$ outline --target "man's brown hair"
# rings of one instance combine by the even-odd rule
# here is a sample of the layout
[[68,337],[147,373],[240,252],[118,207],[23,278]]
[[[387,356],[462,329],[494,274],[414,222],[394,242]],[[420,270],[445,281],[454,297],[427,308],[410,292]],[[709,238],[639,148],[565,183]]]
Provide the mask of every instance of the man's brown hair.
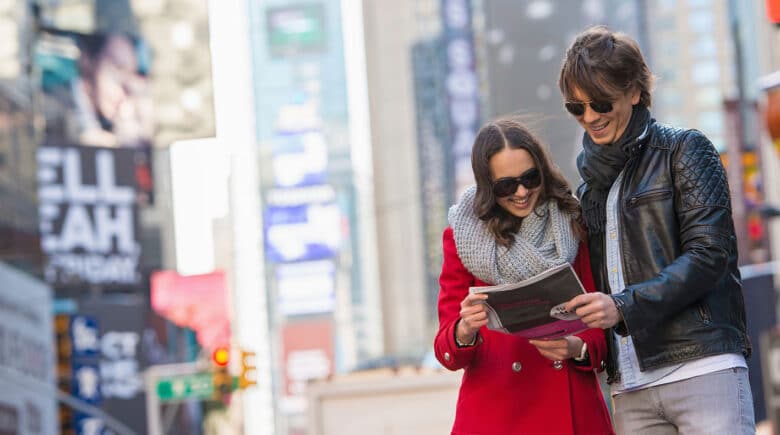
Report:
[[611,31],[606,26],[596,26],[587,29],[578,35],[567,51],[561,69],[558,83],[562,94],[567,101],[576,101],[573,90],[577,88],[596,101],[612,101],[636,88],[640,91],[640,104],[650,108],[652,100],[650,92],[653,84],[654,78],[644,59],[637,42],[625,33]]

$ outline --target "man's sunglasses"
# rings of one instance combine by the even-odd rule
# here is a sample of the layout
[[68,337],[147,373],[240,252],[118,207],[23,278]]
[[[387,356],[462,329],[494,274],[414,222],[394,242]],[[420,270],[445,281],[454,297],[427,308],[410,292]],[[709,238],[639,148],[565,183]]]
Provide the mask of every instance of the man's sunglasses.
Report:
[[541,173],[537,168],[533,168],[516,177],[507,177],[496,180],[493,184],[493,192],[496,197],[501,198],[513,195],[516,192],[519,185],[523,185],[527,189],[533,189],[540,186],[541,182]]
[[613,109],[613,105],[612,102],[604,101],[592,101],[588,102],[566,102],[564,105],[568,112],[575,116],[582,116],[585,112],[585,105],[588,104],[594,112],[602,114],[610,113]]

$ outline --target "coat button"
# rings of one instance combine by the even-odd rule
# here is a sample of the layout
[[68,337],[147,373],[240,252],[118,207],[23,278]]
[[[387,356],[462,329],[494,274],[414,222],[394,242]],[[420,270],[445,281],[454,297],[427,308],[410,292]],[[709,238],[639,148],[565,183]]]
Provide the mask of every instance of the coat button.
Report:
[[519,362],[513,362],[512,365],[512,371],[515,372],[520,372],[522,369],[522,364]]
[[553,364],[553,368],[556,370],[561,370],[563,366],[563,365],[562,361],[558,360],[555,360]]
[[450,353],[446,352],[444,354],[444,358],[446,361],[450,361],[451,358]]
[[600,367],[603,371],[606,367],[606,365],[605,361],[602,360],[600,364]]

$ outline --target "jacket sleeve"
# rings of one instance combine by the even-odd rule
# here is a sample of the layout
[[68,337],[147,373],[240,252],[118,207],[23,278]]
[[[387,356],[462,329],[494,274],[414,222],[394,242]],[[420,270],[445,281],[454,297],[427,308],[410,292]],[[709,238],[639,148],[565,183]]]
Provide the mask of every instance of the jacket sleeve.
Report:
[[679,147],[672,156],[672,176],[675,210],[679,226],[679,237],[682,254],[651,279],[630,285],[622,292],[612,296],[625,321],[626,331],[616,331],[625,335],[659,324],[705,296],[727,272],[727,267],[735,235],[731,213],[729,188],[725,171],[714,147],[708,139],[698,131],[690,130],[685,135]]
[[474,346],[464,347],[458,347],[455,342],[455,328],[460,317],[460,304],[467,295],[469,287],[474,284],[475,279],[462,263],[457,254],[452,228],[447,227],[443,235],[443,265],[439,281],[440,287],[438,302],[439,329],[434,341],[434,352],[439,362],[446,368],[454,371],[469,365],[481,343],[481,337]]
[[[590,371],[594,369],[600,371],[604,369],[607,356],[607,349],[606,344],[605,331],[599,328],[591,328],[575,335],[579,337],[587,344],[588,352],[590,359],[590,365],[574,365],[574,367],[580,370]],[[596,291],[594,280],[592,276],[589,253],[586,241],[581,241],[579,248],[573,267],[586,291],[591,292]]]

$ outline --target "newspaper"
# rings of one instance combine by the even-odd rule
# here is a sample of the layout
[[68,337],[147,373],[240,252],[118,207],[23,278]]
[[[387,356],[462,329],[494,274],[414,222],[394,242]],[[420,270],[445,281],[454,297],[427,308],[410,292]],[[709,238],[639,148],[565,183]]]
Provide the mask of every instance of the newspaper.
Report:
[[524,281],[500,285],[470,287],[470,293],[487,293],[488,297],[485,302],[487,308],[489,329],[533,339],[551,339],[569,335],[585,330],[587,327],[576,314],[567,312],[564,308],[565,304],[574,297],[586,291],[569,263],[554,267]]

